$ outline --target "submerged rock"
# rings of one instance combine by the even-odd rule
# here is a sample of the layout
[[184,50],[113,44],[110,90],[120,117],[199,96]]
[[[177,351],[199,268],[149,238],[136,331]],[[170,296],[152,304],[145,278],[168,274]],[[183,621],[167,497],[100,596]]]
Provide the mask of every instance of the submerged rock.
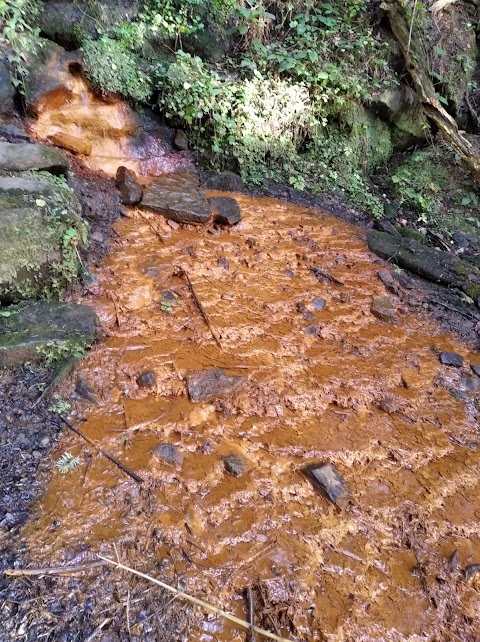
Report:
[[330,463],[321,463],[317,464],[312,464],[306,467],[303,472],[316,484],[331,502],[335,503],[347,494],[346,482],[343,478]]
[[209,200],[214,219],[214,222],[223,225],[233,225],[241,221],[241,213],[239,204],[235,199],[228,197],[211,197]]
[[63,174],[67,176],[69,168],[69,162],[61,153],[49,147],[42,145],[30,143],[14,143],[0,142],[0,168],[9,171],[44,170],[48,171],[53,174]]
[[385,296],[381,297],[374,297],[373,301],[370,308],[371,313],[376,317],[381,320],[388,322],[394,323],[396,320],[396,310],[390,298]]
[[467,262],[463,261],[453,254],[426,246],[412,238],[370,230],[367,234],[368,247],[379,256],[430,280],[452,286],[462,288],[464,292],[475,300],[480,294],[480,285],[477,281],[480,276],[480,269]]
[[245,381],[245,377],[241,376],[232,376],[227,374],[221,369],[212,369],[192,373],[187,376],[187,386],[190,399],[193,402],[201,401],[209,399],[213,397],[228,394],[237,390]]
[[445,352],[441,352],[439,356],[440,362],[444,365],[452,366],[457,367],[463,367],[463,357],[455,353]]
[[155,372],[151,370],[147,370],[140,374],[137,378],[137,384],[141,387],[153,387],[157,382],[157,377]]
[[37,361],[44,357],[66,356],[69,351],[76,352],[91,345],[99,336],[100,332],[97,318],[92,308],[88,306],[41,300],[43,301],[26,301],[2,310],[3,314],[8,313],[8,316],[0,316],[0,366],[8,366],[20,364],[26,361]]
[[224,457],[224,462],[225,470],[233,476],[240,477],[248,471],[248,466],[245,459],[241,456],[232,454]]
[[182,466],[184,459],[184,454],[174,445],[165,443],[161,444],[154,448],[153,453],[156,457],[165,461],[173,465],[178,468]]
[[180,223],[189,223],[200,224],[205,223],[211,218],[210,205],[203,190],[199,186],[198,179],[194,175],[177,173],[165,175],[152,181],[145,190],[141,204],[142,208],[152,209],[166,217]]
[[128,205],[134,205],[138,203],[142,200],[143,193],[143,189],[137,180],[134,173],[123,166],[117,168],[116,177],[116,186],[120,193],[123,204]]

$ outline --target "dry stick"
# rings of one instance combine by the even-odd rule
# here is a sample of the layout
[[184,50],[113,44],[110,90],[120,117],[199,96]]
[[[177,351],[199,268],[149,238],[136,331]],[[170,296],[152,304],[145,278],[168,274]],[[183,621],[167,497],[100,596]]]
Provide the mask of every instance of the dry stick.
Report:
[[91,642],[97,635],[97,634],[101,632],[103,628],[111,622],[111,618],[106,618],[92,633],[88,638],[86,638],[85,642]]
[[264,637],[281,642],[292,642],[287,639],[253,625],[250,625],[247,621],[243,620],[204,601],[194,597],[137,570],[117,562],[111,559],[98,555],[98,557],[106,562],[135,575],[143,578],[157,585],[166,590],[175,594],[175,595],[227,619],[244,628],[255,632]]
[[63,415],[59,415],[60,419],[74,432],[81,437],[94,448],[97,452],[105,457],[138,483],[141,484],[144,480],[119,460],[99,446],[82,431],[63,416]]
[[128,427],[120,429],[111,429],[109,432],[121,433],[132,432],[148,427],[151,424],[159,420],[166,415],[170,409],[170,405],[169,407],[156,417],[150,420]]
[[153,225],[148,219],[148,218],[144,216],[141,212],[139,212],[140,216],[149,226],[155,234],[160,241],[165,244],[165,240],[164,239],[159,233]]
[[320,276],[338,285],[343,286],[345,285],[345,283],[339,279],[328,273],[316,267],[311,267],[310,269],[313,273],[315,277]]
[[50,567],[34,569],[27,568],[25,569],[6,569],[3,571],[5,575],[17,577],[22,576],[58,575],[61,574],[79,572],[106,565],[105,561],[96,560],[91,562],[82,564],[56,567]]
[[249,623],[250,627],[250,631],[249,631],[247,636],[248,642],[256,642],[256,638],[254,628],[255,624],[254,623],[255,610],[254,609],[253,595],[251,587],[247,587],[246,591],[247,611],[247,619]]
[[220,341],[214,331],[208,316],[199,299],[197,295],[192,282],[187,272],[183,267],[179,267],[177,271],[180,275],[182,274],[184,275],[195,303],[201,315],[209,329],[215,341],[220,348],[222,348]]

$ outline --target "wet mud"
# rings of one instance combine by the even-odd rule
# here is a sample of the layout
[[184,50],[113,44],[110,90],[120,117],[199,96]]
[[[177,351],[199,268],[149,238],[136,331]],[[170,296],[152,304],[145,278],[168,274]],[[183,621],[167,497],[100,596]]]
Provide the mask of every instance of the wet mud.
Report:
[[[23,533],[32,560],[39,566],[65,563],[79,552],[114,554],[113,545],[129,564],[157,576],[167,570],[186,591],[245,618],[244,589],[251,586],[257,623],[292,640],[477,640],[479,635],[480,577],[475,573],[467,582],[462,569],[480,561],[478,526],[480,506],[478,410],[474,393],[465,389],[465,377],[475,376],[469,366],[480,364],[480,356],[426,317],[415,314],[385,288],[377,273],[383,266],[366,248],[363,232],[337,219],[280,201],[236,195],[244,218],[237,227],[217,233],[187,226],[173,229],[159,216],[134,209],[116,223],[112,251],[95,271],[98,281],[73,298],[94,307],[102,324],[106,339],[89,353],[60,391],[75,406],[70,418],[92,439],[145,479],[143,485],[135,482],[73,434],[64,435],[52,456],[51,465],[65,450],[80,457],[82,463],[67,474],[52,472],[44,493]],[[228,375],[246,377],[238,390],[203,402],[191,402],[186,391],[189,374],[208,369],[221,369]],[[189,612],[190,633],[171,631],[170,638],[205,642],[243,640],[246,635],[213,616]],[[316,463],[330,463],[349,489],[334,506],[302,471]],[[385,321],[371,313],[373,298],[389,296],[395,310]],[[461,369],[442,365],[438,357],[441,351],[458,353],[465,359]],[[86,382],[99,402],[94,403],[74,392],[78,377]],[[208,328],[184,276],[188,276],[211,323]],[[138,385],[146,371],[155,372],[148,385]],[[133,631],[131,639],[148,639]]]

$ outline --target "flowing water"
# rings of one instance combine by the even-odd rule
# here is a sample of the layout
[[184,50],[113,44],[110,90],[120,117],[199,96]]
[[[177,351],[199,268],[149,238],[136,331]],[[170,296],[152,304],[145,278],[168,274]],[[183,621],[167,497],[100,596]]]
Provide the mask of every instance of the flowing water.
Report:
[[[96,389],[99,405],[77,399],[73,417],[85,433],[144,478],[143,489],[102,456],[85,457],[85,445],[73,434],[63,437],[56,456],[67,450],[82,457],[84,463],[66,476],[55,472],[28,532],[36,559],[63,560],[65,550],[82,544],[112,555],[112,544],[157,542],[153,559],[138,558],[138,567],[151,571],[165,559],[171,560],[187,591],[244,617],[243,588],[259,585],[264,604],[287,637],[310,640],[474,639],[480,605],[478,576],[468,582],[448,559],[457,548],[461,567],[480,561],[478,522],[480,514],[478,431],[472,400],[458,394],[462,373],[439,363],[438,350],[461,353],[467,365],[480,359],[425,318],[413,316],[397,302],[396,324],[380,321],[369,311],[373,297],[387,294],[376,273],[383,266],[368,251],[361,231],[336,219],[276,200],[238,196],[244,221],[217,235],[193,226],[172,230],[161,217],[131,209],[130,216],[116,223],[117,239],[111,253],[96,271],[99,282],[78,300],[93,307],[99,315],[106,338],[83,359],[75,374]],[[247,378],[242,389],[202,404],[189,402],[184,379],[188,372],[216,367]],[[331,462],[346,480],[350,495],[339,508],[330,504],[301,472],[307,463]],[[199,617],[191,641],[243,640],[244,634],[216,619]],[[183,465],[175,467],[155,457],[152,451],[160,443],[174,444],[184,455]],[[249,470],[237,478],[224,469],[224,455],[243,456]],[[216,344],[179,269],[187,272],[221,345]],[[137,386],[137,376],[148,369],[156,372],[157,384],[152,390]],[[311,268],[318,267],[344,284],[316,277]],[[313,299],[324,298],[324,310],[315,310]],[[74,380],[65,386],[64,395],[73,390]]]

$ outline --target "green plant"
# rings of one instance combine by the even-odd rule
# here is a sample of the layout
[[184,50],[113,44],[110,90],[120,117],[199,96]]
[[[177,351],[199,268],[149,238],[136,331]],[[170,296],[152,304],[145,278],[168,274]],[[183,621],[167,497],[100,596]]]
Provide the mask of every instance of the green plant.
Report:
[[26,62],[28,55],[35,55],[42,43],[39,37],[40,29],[34,25],[41,8],[40,2],[36,0],[1,0],[0,5],[0,47],[4,52],[10,67],[12,83],[24,94],[24,82],[28,72]]
[[140,17],[142,21],[147,24],[152,32],[174,41],[174,49],[182,48],[182,36],[193,34],[203,29],[204,25],[200,17],[197,12],[204,4],[203,0],[183,0],[182,2],[174,0],[147,0],[144,6],[143,11]]
[[167,299],[162,299],[161,303],[160,304],[160,309],[164,312],[168,313],[169,314],[173,314],[173,302]]
[[71,404],[57,395],[54,395],[54,400],[48,408],[49,411],[58,414],[62,414],[69,411],[71,408]]
[[49,341],[36,347],[36,350],[39,355],[44,361],[48,365],[72,358],[80,358],[84,356],[89,346],[84,342],[80,342],[73,340],[65,340],[61,341]]
[[61,457],[56,460],[55,466],[61,474],[66,474],[72,471],[82,463],[80,457],[72,455],[70,452],[64,452]]

